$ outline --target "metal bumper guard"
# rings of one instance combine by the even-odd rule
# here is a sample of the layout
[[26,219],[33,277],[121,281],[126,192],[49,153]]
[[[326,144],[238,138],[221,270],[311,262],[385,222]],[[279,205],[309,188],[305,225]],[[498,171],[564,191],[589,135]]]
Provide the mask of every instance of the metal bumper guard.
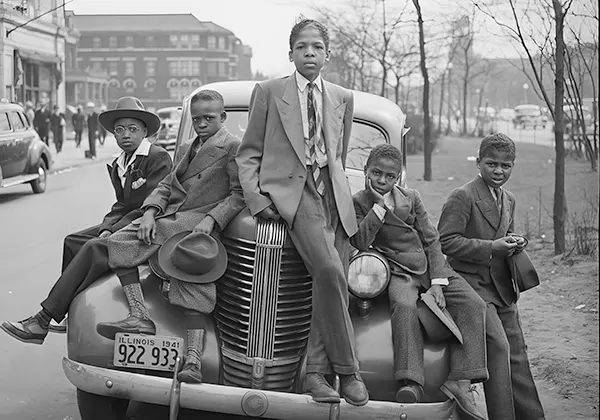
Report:
[[171,419],[176,418],[179,407],[190,409],[245,416],[292,420],[321,419],[368,420],[435,420],[450,419],[455,410],[455,402],[451,400],[439,403],[417,404],[404,404],[382,401],[371,401],[364,406],[359,407],[348,404],[344,401],[339,404],[315,403],[309,395],[267,391],[208,384],[188,384],[169,379],[101,368],[76,362],[64,357],[63,362],[63,369],[70,382],[79,389],[94,394],[155,404],[171,406]]

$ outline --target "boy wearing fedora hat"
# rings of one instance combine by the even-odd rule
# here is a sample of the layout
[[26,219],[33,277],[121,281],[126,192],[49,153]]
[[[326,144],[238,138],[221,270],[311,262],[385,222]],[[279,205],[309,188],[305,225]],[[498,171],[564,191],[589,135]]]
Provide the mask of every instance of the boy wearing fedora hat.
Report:
[[107,167],[117,200],[100,224],[69,235],[64,239],[62,274],[54,285],[46,299],[41,303],[42,309],[38,314],[18,322],[4,322],[0,327],[16,339],[29,343],[42,344],[49,330],[60,330],[49,324],[51,318],[60,323],[65,316],[73,298],[109,269],[108,262],[107,237],[142,215],[140,207],[149,194],[171,170],[172,162],[169,154],[163,148],[149,144],[146,138],[154,134],[161,127],[158,115],[147,111],[137,98],[125,97],[118,100],[115,110],[108,110],[99,116],[100,123],[115,135],[117,143],[122,150],[120,156]]
[[462,275],[487,304],[486,324],[489,379],[484,385],[485,396],[490,420],[540,420],[545,418],[544,413],[530,368],[525,342],[517,307],[518,287],[513,282],[508,261],[516,253],[523,251],[527,243],[524,238],[513,235],[516,196],[502,187],[510,178],[516,155],[515,143],[507,136],[500,133],[493,133],[481,140],[477,162],[479,174],[472,180],[451,193],[443,207],[438,226],[442,250],[448,257],[449,264]]
[[[145,334],[156,334],[156,328],[145,305],[139,277],[138,266],[146,262],[161,248],[164,255],[169,239],[175,235],[193,230],[205,236],[193,236],[185,238],[169,260],[174,264],[166,266],[165,271],[171,273],[168,298],[171,303],[185,308],[188,312],[187,359],[179,379],[190,382],[201,382],[200,358],[204,345],[204,314],[213,312],[216,301],[216,287],[214,283],[219,272],[208,269],[213,265],[222,268],[223,250],[215,244],[209,235],[219,233],[245,206],[238,178],[238,170],[235,158],[240,141],[222,125],[226,118],[223,98],[217,91],[204,90],[195,94],[190,100],[190,110],[194,129],[197,136],[190,141],[187,149],[175,168],[158,186],[142,205],[143,216],[110,237],[108,241],[109,264],[119,277],[130,308],[130,316],[123,320],[115,322],[102,322],[97,325],[98,333],[113,340],[117,332]],[[206,272],[194,272],[193,260],[204,261],[198,267]],[[204,249],[204,253],[198,251],[198,247]]]
[[360,251],[373,247],[388,260],[391,272],[388,294],[390,303],[394,360],[394,379],[400,383],[396,398],[401,403],[419,403],[423,397],[424,373],[423,354],[424,334],[419,321],[419,294],[424,291],[423,300],[454,334],[456,339],[450,339],[450,373],[441,390],[451,398],[456,399],[460,408],[472,419],[485,419],[477,409],[468,392],[471,383],[484,381],[488,378],[485,349],[485,303],[465,281],[447,266],[442,253],[437,230],[429,218],[418,191],[396,185],[402,170],[402,155],[397,148],[387,143],[371,149],[365,167],[365,188],[354,195],[353,200],[358,222],[358,231],[349,241]]

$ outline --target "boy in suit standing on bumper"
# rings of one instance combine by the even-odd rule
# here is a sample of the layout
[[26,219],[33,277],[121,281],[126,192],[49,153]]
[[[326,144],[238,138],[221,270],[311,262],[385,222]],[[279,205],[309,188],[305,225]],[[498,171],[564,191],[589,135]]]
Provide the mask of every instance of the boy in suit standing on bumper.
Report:
[[305,19],[293,26],[290,36],[289,60],[295,64],[296,71],[290,76],[257,84],[252,94],[248,126],[239,149],[237,158],[241,183],[246,201],[252,215],[267,219],[284,220],[289,228],[289,235],[313,280],[313,317],[307,352],[307,372],[305,390],[318,402],[339,402],[340,394],[331,388],[323,375],[334,371],[340,375],[341,393],[349,404],[364,405],[369,400],[366,388],[358,372],[359,368],[354,347],[354,333],[348,310],[347,272],[349,251],[349,239],[356,231],[356,220],[347,179],[344,172],[345,161],[351,129],[353,110],[353,95],[346,89],[323,80],[319,72],[330,56],[328,29],[317,21]]
[[516,239],[509,235],[514,228],[515,196],[502,187],[510,177],[516,156],[515,144],[507,135],[496,133],[487,136],[481,141],[477,163],[479,174],[473,180],[452,192],[443,207],[438,226],[442,248],[451,266],[462,275],[487,304],[486,326],[489,379],[484,385],[486,403],[490,420],[543,420],[545,416],[531,372],[516,302],[518,296],[506,261],[507,257],[524,249],[526,243],[522,238]]
[[424,375],[423,352],[424,338],[418,316],[417,301],[422,290],[433,297],[438,307],[447,309],[456,323],[463,338],[462,344],[454,338],[450,343],[450,372],[447,380],[441,389],[446,395],[457,400],[460,408],[472,419],[485,419],[477,409],[469,394],[470,384],[487,380],[485,340],[485,303],[470,286],[467,282],[446,265],[441,249],[438,232],[431,222],[418,191],[396,185],[402,170],[402,156],[397,148],[388,144],[375,146],[370,153],[365,166],[365,188],[353,197],[358,223],[358,231],[351,239],[351,244],[363,252],[372,246],[387,258],[392,272],[388,290],[390,304],[394,353],[394,377],[400,384],[395,400],[402,403],[420,403],[423,395]]

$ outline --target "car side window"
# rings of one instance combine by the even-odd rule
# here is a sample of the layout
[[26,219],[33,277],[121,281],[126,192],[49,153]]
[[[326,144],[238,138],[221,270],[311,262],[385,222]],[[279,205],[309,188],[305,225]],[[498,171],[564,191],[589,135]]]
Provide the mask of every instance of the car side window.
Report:
[[0,132],[8,132],[12,131],[10,122],[8,116],[9,115],[5,112],[1,112],[3,113],[0,113]]
[[13,127],[15,131],[24,131],[26,128],[21,118],[21,117],[17,111],[11,111],[10,114],[10,119]]
[[24,113],[20,112],[18,113],[26,129],[30,127],[31,125],[27,117]]
[[355,121],[353,123],[351,137],[348,148],[346,162],[346,167],[362,170],[371,151],[375,146],[387,143],[387,139],[383,131],[372,125]]

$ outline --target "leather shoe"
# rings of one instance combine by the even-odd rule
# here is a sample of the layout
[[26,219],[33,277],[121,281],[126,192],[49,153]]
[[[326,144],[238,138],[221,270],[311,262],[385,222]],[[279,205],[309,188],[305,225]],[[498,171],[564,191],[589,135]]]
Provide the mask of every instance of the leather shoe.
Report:
[[48,328],[43,326],[39,321],[37,317],[33,316],[21,321],[15,322],[10,322],[6,321],[1,324],[0,328],[14,338],[22,342],[41,345],[44,341],[48,333]]
[[123,333],[137,334],[154,335],[156,334],[156,328],[154,322],[147,318],[141,318],[129,315],[126,319],[115,322],[104,322],[98,323],[96,328],[98,333],[106,338],[114,340],[116,333],[122,332]]
[[312,395],[314,401],[326,403],[340,403],[340,396],[338,392],[334,390],[321,373],[307,373],[304,384],[303,392]]
[[396,401],[400,403],[418,403],[422,400],[424,392],[422,386],[413,381],[406,381],[404,385],[400,387],[396,394]]
[[340,392],[347,403],[357,406],[361,406],[366,404],[370,398],[365,385],[359,373],[357,372],[349,375],[339,375],[340,379]]
[[477,408],[472,394],[468,386],[468,381],[466,381],[467,385],[466,387],[461,385],[458,381],[453,381],[447,380],[439,389],[449,398],[456,401],[459,409],[470,419],[475,420],[486,420],[486,417],[481,414]]

